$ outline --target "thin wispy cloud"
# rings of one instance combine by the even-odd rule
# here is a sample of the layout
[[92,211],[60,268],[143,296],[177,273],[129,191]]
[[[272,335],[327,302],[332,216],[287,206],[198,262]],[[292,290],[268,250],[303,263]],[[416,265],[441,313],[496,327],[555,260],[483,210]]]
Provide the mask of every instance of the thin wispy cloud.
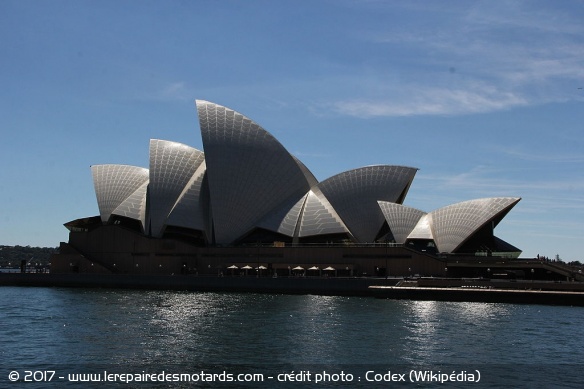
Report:
[[193,90],[188,85],[186,81],[174,81],[158,80],[154,83],[151,79],[149,83],[147,83],[140,77],[136,77],[132,82],[127,93],[127,99],[134,101],[180,102],[189,101],[194,101],[195,95]]
[[502,146],[493,146],[492,150],[520,160],[534,162],[536,161],[554,163],[584,163],[584,154],[564,154],[542,153],[536,153],[523,151],[519,149]]
[[468,171],[456,174],[437,174],[427,175],[421,174],[416,177],[417,189],[423,191],[427,188],[431,188],[435,191],[446,191],[454,193],[471,193],[487,197],[505,195],[524,197],[535,199],[545,200],[547,207],[554,207],[568,204],[584,209],[584,199],[574,196],[575,193],[582,193],[584,189],[584,179],[576,177],[552,180],[546,179],[537,180],[525,179],[515,176],[509,177],[503,169],[494,169],[483,166],[478,166]]
[[[357,98],[339,99],[330,105],[335,112],[351,116],[362,117],[430,115],[455,115],[481,113],[506,110],[520,106],[545,104],[551,102],[562,102],[579,97],[574,92],[574,84],[584,77],[584,45],[580,38],[584,33],[584,27],[574,16],[552,8],[541,10],[521,2],[508,2],[494,8],[491,3],[478,3],[449,13],[448,23],[436,24],[421,25],[416,31],[401,28],[399,24],[384,31],[371,31],[363,39],[380,44],[387,51],[395,47],[406,48],[426,59],[424,64],[413,64],[406,73],[400,72],[400,85],[394,86],[407,93],[395,94],[389,93],[370,96],[367,90],[361,90]],[[414,8],[407,11],[418,13],[421,18],[429,16],[428,10]],[[378,69],[379,72],[391,71],[391,65],[389,69]],[[448,74],[444,70],[449,68],[453,74]]]
[[178,100],[182,100],[187,98],[192,94],[187,89],[184,82],[175,82],[170,84],[163,88],[160,95],[162,99]]
[[333,103],[333,109],[339,113],[364,118],[380,116],[444,115],[464,114],[489,112],[495,110],[508,109],[529,104],[524,98],[511,92],[501,91],[491,87],[486,87],[480,90],[462,89],[455,89],[428,87],[421,85],[410,85],[403,89],[407,91],[415,91],[415,93],[403,93],[398,97],[390,98],[383,100],[352,100],[340,101]]
[[447,178],[443,180],[443,184],[450,188],[457,188],[476,191],[481,190],[485,190],[489,192],[510,193],[508,192],[520,193],[528,191],[551,191],[555,192],[570,191],[584,191],[584,181],[580,181],[573,179],[557,180],[552,181],[548,180],[536,181],[521,181],[516,178],[504,178],[500,179],[484,177],[470,173],[466,173]]

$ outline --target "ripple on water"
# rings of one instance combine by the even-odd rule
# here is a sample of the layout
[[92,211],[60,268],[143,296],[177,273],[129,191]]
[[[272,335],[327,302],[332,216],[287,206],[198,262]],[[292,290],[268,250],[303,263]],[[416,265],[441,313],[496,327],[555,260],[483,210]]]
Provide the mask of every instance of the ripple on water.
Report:
[[584,333],[579,329],[584,317],[583,308],[502,304],[388,300],[348,297],[302,295],[298,296],[278,295],[44,288],[22,288],[2,287],[0,334],[3,340],[0,356],[15,366],[32,368],[57,363],[61,366],[71,366],[104,364],[108,366],[135,366],[137,371],[145,367],[182,366],[196,367],[253,365],[258,366],[320,367],[327,366],[377,366],[381,368],[421,366],[477,366],[495,371],[502,377],[522,369],[532,375],[546,369],[552,377],[558,364],[574,364],[584,360]]

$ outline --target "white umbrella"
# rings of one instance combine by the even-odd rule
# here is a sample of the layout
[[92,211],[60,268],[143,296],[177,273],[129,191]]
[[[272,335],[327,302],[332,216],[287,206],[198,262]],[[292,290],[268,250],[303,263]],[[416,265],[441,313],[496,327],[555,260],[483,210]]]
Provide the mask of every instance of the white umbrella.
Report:
[[292,269],[293,270],[304,270],[304,268],[300,266],[298,266]]
[[259,266],[255,268],[255,269],[257,273],[257,275],[258,277],[262,275],[262,270],[266,270],[268,268],[262,265]]
[[234,265],[232,265],[227,268],[230,269],[231,269],[231,275],[233,276],[235,268],[236,269],[238,269],[238,266]]
[[319,270],[319,267],[315,266],[313,266],[308,269],[309,270]]
[[323,270],[328,271],[333,271],[336,269],[330,266],[328,267],[323,269]]
[[247,270],[253,269],[252,268],[252,267],[248,265],[245,266],[241,268]]

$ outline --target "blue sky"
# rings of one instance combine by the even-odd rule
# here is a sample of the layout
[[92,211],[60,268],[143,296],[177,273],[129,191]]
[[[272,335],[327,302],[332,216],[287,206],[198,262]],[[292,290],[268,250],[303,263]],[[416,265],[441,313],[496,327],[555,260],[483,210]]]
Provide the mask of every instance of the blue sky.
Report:
[[420,168],[404,204],[428,211],[458,202],[482,197],[517,196],[523,199],[496,228],[496,235],[524,250],[524,256],[558,255],[565,260],[584,260],[581,245],[584,235],[584,91],[584,43],[584,1],[352,1],[348,0],[242,1],[0,1],[0,131],[0,244],[54,246],[67,239],[66,221],[99,214],[89,166],[106,162],[147,166],[149,138],[177,141],[202,149],[194,99],[204,99],[235,109],[262,125],[322,180],[346,170],[373,164],[395,164]]

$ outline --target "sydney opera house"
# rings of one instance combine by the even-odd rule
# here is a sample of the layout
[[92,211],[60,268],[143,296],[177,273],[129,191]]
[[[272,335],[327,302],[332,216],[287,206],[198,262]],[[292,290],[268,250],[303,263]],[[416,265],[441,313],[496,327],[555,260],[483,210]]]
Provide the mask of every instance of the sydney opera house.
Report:
[[246,116],[218,104],[199,100],[196,103],[204,151],[183,144],[159,139],[149,140],[149,167],[109,164],[90,167],[100,215],[78,219],[64,224],[69,230],[69,242],[61,244],[60,254],[52,266],[56,272],[81,272],[163,274],[255,274],[278,276],[293,274],[351,276],[374,275],[443,275],[454,259],[515,258],[522,251],[493,235],[495,227],[521,199],[514,197],[498,197],[469,200],[428,212],[403,205],[418,168],[390,165],[366,166],[343,172],[319,182],[308,168],[267,131]]

